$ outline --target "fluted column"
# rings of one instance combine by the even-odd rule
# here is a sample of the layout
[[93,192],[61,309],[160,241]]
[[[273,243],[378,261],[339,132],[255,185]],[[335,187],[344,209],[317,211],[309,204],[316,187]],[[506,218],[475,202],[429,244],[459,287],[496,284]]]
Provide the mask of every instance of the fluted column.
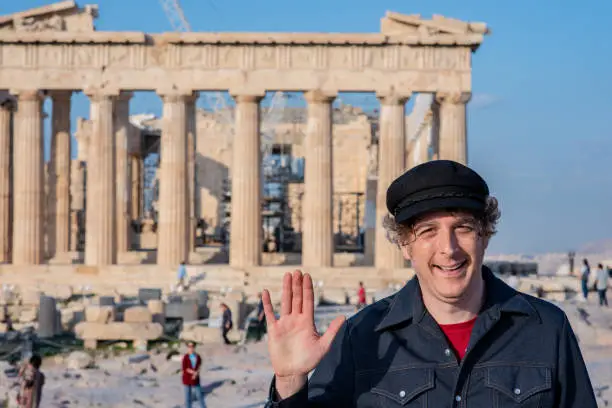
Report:
[[129,125],[129,102],[132,96],[132,92],[121,92],[115,103],[115,136],[116,168],[116,209],[117,253],[121,254],[130,251],[131,235],[131,229],[130,225],[131,217],[131,208],[130,204],[131,198],[131,181],[128,171],[128,147]]
[[392,269],[404,267],[405,261],[400,250],[386,238],[386,233],[381,221],[388,212],[386,206],[386,191],[393,180],[404,172],[406,160],[405,154],[406,148],[405,123],[405,103],[409,97],[392,93],[385,95],[379,95],[381,105],[380,116],[379,159],[376,211],[375,267],[379,268]]
[[142,161],[140,157],[136,155],[131,155],[130,158],[131,163],[130,167],[131,187],[131,218],[138,221],[141,217],[141,192],[142,188],[141,184],[142,170]]
[[162,95],[163,103],[163,123],[161,141],[161,164],[158,233],[158,248],[157,263],[161,265],[176,266],[188,260],[188,247],[189,243],[188,230],[189,219],[188,204],[187,141],[187,100],[193,97],[189,94],[168,94]]
[[50,257],[54,257],[59,254],[70,252],[70,211],[71,143],[70,113],[71,105],[71,91],[55,91],[51,93],[52,105],[52,131],[51,150],[49,170],[49,178],[50,182],[48,206],[49,213],[48,220],[48,248]]
[[197,96],[195,95],[187,99],[186,104],[187,136],[187,152],[188,158],[187,162],[188,180],[188,203],[189,219],[188,236],[189,234],[188,251],[190,252],[195,250],[195,243],[197,223],[196,204],[196,193],[196,142],[197,138],[196,131],[196,103]]
[[262,225],[261,218],[261,163],[260,140],[260,108],[259,103],[263,96],[258,95],[233,95],[236,104],[235,125],[231,174],[231,212],[230,235],[230,265],[236,267],[258,266],[261,262]]
[[312,267],[333,267],[334,242],[333,237],[333,166],[332,143],[332,112],[331,107],[334,97],[318,91],[310,91],[305,93],[305,98],[308,103],[308,119],[305,143],[305,185],[303,210],[302,265]]
[[87,159],[86,186],[86,223],[85,264],[90,265],[107,265],[116,263],[117,256],[116,213],[115,143],[114,120],[114,105],[117,93],[113,94],[99,92],[88,94],[91,102],[92,137],[90,141]]
[[466,114],[466,105],[471,97],[471,93],[461,92],[440,92],[436,94],[436,101],[439,105],[439,159],[444,159],[453,160],[466,165],[468,160],[467,153],[467,137]]
[[44,261],[43,210],[44,189],[43,180],[44,165],[43,159],[42,108],[43,98],[39,92],[35,90],[17,92],[18,100],[18,107],[15,120],[13,167],[13,188],[15,205],[13,210],[13,265],[27,265],[40,264]]
[[13,107],[11,102],[6,102],[0,105],[0,263],[9,263],[11,260],[11,127],[11,118]]

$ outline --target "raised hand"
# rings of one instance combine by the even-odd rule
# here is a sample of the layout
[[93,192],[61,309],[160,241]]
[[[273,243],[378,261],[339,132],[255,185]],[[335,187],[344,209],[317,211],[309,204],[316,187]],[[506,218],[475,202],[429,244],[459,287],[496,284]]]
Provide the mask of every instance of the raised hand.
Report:
[[322,336],[318,334],[314,322],[314,294],[312,280],[309,274],[302,275],[301,271],[296,271],[292,274],[287,272],[283,279],[283,286],[281,302],[281,317],[277,320],[274,314],[269,292],[264,290],[262,296],[267,325],[268,337],[268,347],[272,364],[276,377],[276,387],[280,396],[286,398],[299,390],[306,382],[308,373],[314,369],[328,351],[333,340],[345,320],[345,316],[340,316],[333,320],[326,331]]

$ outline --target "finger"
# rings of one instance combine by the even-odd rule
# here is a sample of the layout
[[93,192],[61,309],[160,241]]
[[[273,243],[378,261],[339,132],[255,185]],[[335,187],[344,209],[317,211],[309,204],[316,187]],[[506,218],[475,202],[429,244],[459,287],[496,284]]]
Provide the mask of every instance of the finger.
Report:
[[301,271],[297,270],[293,274],[293,283],[292,288],[293,286],[292,311],[293,314],[300,314],[302,311],[303,287],[302,288],[303,278]]
[[291,314],[292,306],[292,286],[291,288],[292,281],[292,277],[291,273],[285,273],[283,280],[283,286],[281,300],[281,316],[283,316]]
[[266,324],[269,331],[275,322],[276,322],[276,318],[274,314],[273,308],[269,291],[266,289],[264,289],[262,295],[263,306],[266,319]]
[[326,352],[330,347],[333,340],[337,334],[339,330],[346,320],[345,316],[339,316],[333,320],[328,327],[326,331],[323,335],[320,340],[323,347]]
[[303,279],[303,295],[302,312],[310,318],[314,318],[314,295],[313,284],[311,276],[307,272]]

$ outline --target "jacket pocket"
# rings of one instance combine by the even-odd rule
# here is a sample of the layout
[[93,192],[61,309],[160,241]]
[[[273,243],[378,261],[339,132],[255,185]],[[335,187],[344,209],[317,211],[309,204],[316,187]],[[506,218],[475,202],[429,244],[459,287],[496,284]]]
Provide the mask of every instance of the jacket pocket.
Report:
[[379,405],[382,407],[392,406],[389,400],[393,401],[401,406],[412,407],[427,407],[427,392],[435,387],[433,368],[402,368],[400,369],[391,369],[379,376],[374,376],[371,380],[371,393],[377,396],[384,401]]
[[485,386],[492,390],[492,406],[497,408],[524,407],[532,407],[537,408],[544,406],[543,401],[550,397],[550,391],[552,387],[551,368],[544,366],[512,365],[501,365],[487,368],[485,378]]

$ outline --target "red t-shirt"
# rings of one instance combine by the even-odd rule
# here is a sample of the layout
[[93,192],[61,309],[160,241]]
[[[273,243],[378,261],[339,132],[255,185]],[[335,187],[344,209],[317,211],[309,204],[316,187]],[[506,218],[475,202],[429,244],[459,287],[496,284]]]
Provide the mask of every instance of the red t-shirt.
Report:
[[358,291],[358,302],[361,304],[365,304],[366,302],[366,295],[365,288],[361,287]]
[[448,339],[456,355],[461,359],[463,359],[470,340],[471,334],[476,318],[468,321],[455,324],[440,325],[440,327]]

